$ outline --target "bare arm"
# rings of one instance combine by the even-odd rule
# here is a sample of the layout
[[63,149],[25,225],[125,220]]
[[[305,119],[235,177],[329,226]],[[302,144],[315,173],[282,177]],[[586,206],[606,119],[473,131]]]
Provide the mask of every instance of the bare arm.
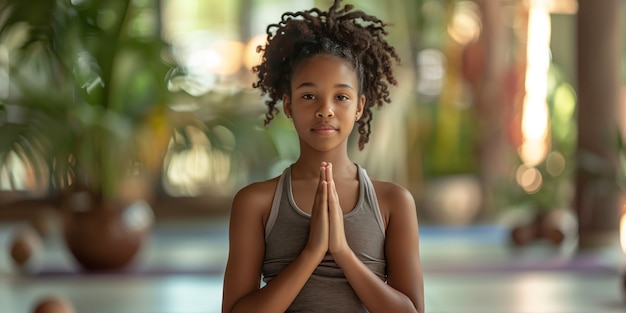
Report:
[[336,262],[342,269],[353,289],[370,312],[423,312],[424,308],[423,299],[423,282],[419,254],[418,228],[415,204],[412,195],[405,189],[392,183],[381,184],[379,201],[386,207],[391,208],[389,221],[386,234],[386,251],[388,278],[387,284],[382,281],[358,259],[345,240],[341,211],[336,200],[338,196],[334,190],[329,193],[330,201],[331,238],[330,249]]
[[424,290],[422,269],[419,250],[419,238],[417,213],[413,196],[405,189],[396,185],[389,184],[394,187],[392,191],[382,197],[384,205],[389,208],[389,220],[386,232],[385,247],[385,251],[387,263],[388,285],[404,294],[411,302],[417,311],[421,313],[425,312],[424,303]]
[[[327,202],[326,192],[319,193],[316,197],[312,218],[309,239],[307,245],[301,254],[267,285],[260,289],[260,279],[265,247],[264,236],[263,211],[258,209],[260,203],[266,203],[270,206],[273,190],[269,189],[270,195],[267,200],[268,188],[252,187],[245,188],[237,194],[233,202],[230,226],[229,256],[225,272],[223,297],[222,312],[284,312],[296,297],[322,259],[327,250],[328,234],[327,211],[325,207]],[[319,190],[326,190],[325,183],[320,180]]]

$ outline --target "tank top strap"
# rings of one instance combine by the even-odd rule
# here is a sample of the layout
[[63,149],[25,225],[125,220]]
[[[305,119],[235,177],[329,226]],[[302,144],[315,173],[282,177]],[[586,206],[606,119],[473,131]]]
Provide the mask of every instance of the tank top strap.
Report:
[[373,212],[377,223],[382,233],[385,234],[385,227],[381,212],[379,207],[379,203],[376,194],[373,184],[367,173],[366,169],[357,164],[358,172],[359,170],[360,183],[364,185],[364,190],[365,192],[364,199]]
[[287,175],[291,167],[287,167],[280,176],[278,181],[276,187],[269,216],[265,226],[265,239],[267,240],[269,234],[276,220],[279,210],[282,194],[284,187],[285,178]]

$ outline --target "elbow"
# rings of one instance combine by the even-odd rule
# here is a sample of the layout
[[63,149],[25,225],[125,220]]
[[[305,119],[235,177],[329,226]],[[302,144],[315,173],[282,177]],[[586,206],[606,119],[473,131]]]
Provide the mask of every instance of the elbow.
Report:
[[[408,297],[403,297],[395,301],[395,305],[392,305],[397,309],[393,310],[396,312],[417,313],[423,313],[423,304]],[[387,310],[388,312],[388,307]]]
[[[422,299],[417,299],[419,300],[411,300],[409,301],[412,309],[410,312],[420,313],[424,313],[424,303]],[[410,311],[406,311],[408,312]]]
[[407,297],[408,298],[405,298],[404,308],[401,312],[420,313],[424,313],[424,308],[423,301],[420,299],[411,299]]
[[412,302],[413,306],[414,312],[419,313],[423,313],[425,312],[424,307],[423,301],[418,301],[420,302]]
[[242,310],[236,310],[237,302],[223,302],[222,306],[221,313],[234,313]]

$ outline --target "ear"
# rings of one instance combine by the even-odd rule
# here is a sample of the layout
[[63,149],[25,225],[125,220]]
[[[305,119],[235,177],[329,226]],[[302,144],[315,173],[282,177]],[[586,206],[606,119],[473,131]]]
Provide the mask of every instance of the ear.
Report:
[[363,114],[364,109],[366,102],[366,97],[365,95],[361,95],[359,99],[359,101],[357,105],[357,109],[356,116],[357,116],[356,120],[358,121],[361,117]]
[[286,116],[289,118],[292,116],[291,103],[290,98],[288,95],[284,94],[282,98],[283,106],[283,110]]

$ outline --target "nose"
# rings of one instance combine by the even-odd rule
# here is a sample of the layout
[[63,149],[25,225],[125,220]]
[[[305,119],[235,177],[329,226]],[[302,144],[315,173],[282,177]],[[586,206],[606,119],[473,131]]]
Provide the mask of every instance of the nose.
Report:
[[327,103],[323,103],[318,109],[316,113],[316,117],[321,118],[327,118],[335,116],[331,105]]

